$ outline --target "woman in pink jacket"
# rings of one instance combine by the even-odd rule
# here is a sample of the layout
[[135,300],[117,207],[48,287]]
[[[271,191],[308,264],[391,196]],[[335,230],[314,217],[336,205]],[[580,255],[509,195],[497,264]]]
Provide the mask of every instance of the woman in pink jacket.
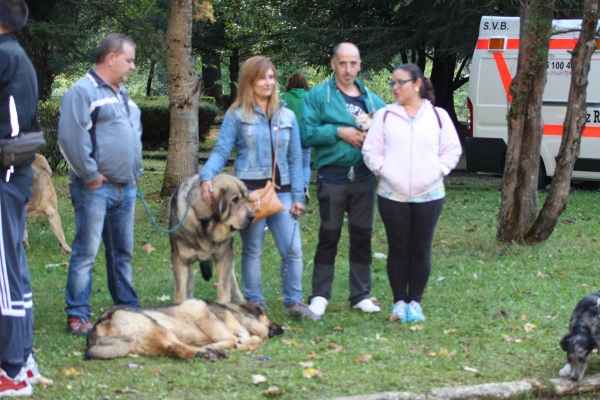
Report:
[[431,260],[431,248],[435,227],[443,206],[445,191],[443,179],[456,165],[462,151],[458,136],[450,117],[445,110],[433,107],[434,97],[433,88],[429,79],[425,78],[422,71],[415,64],[403,64],[394,70],[390,84],[397,102],[377,111],[362,148],[365,163],[376,174],[381,176],[378,191],[378,202],[380,214],[385,226],[388,242],[387,272],[394,298],[392,313],[400,322],[417,322],[425,320],[421,306],[421,299],[430,274]]

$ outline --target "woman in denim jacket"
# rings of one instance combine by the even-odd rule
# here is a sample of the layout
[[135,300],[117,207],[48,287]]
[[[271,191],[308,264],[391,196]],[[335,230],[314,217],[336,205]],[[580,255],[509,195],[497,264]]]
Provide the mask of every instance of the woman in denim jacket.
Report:
[[249,192],[264,187],[267,181],[271,180],[277,129],[280,133],[276,171],[277,195],[287,209],[255,223],[241,232],[243,246],[242,255],[242,290],[248,302],[264,309],[265,300],[262,294],[261,271],[261,261],[264,245],[265,227],[268,226],[274,237],[282,260],[280,269],[286,316],[319,320],[302,301],[302,271],[303,267],[300,231],[296,220],[305,210],[301,146],[297,122],[294,113],[280,103],[276,88],[276,70],[270,60],[260,55],[249,59],[242,65],[237,98],[225,115],[216,144],[207,162],[200,172],[203,199],[210,205],[212,198],[212,178],[222,170],[235,144],[237,151],[234,175],[245,183]]

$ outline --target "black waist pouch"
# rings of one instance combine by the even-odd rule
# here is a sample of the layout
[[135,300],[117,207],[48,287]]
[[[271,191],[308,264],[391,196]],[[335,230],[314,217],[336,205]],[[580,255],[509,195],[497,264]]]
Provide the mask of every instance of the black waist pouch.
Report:
[[38,121],[36,119],[33,124],[34,128],[31,132],[20,133],[16,136],[4,139],[0,139],[0,162],[5,168],[9,168],[11,166],[18,166],[28,160],[32,159],[35,155],[46,143],[43,131]]

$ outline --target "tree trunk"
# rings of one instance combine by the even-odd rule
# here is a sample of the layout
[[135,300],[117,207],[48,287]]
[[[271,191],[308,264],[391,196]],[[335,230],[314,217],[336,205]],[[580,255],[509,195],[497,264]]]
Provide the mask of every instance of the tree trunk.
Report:
[[427,62],[425,49],[423,47],[419,47],[417,50],[418,58],[416,64],[423,71],[425,71],[426,64]]
[[562,212],[566,207],[567,198],[570,190],[571,175],[580,150],[581,135],[586,123],[587,115],[586,97],[591,58],[597,46],[594,39],[599,16],[599,0],[588,0],[585,6],[582,23],[582,29],[576,47],[572,53],[571,66],[572,74],[566,115],[564,125],[564,130],[558,155],[556,159],[557,163],[549,194],[534,224],[524,238],[527,243],[534,243],[546,240],[552,233]]
[[217,106],[222,106],[223,103],[222,98],[222,87],[220,83],[221,77],[221,62],[219,54],[215,51],[211,51],[207,52],[202,52],[202,76],[204,83],[204,94],[214,98]]
[[148,75],[146,90],[146,95],[147,97],[151,96],[151,93],[152,83],[154,75],[156,63],[155,61],[151,61],[149,74]]
[[229,74],[230,72],[230,104],[234,102],[237,96],[237,92],[239,75],[239,49],[233,49],[230,59]]
[[511,84],[509,98],[510,106],[507,117],[508,125],[508,139],[502,188],[501,205],[498,220],[497,239],[504,242],[521,241],[533,223],[537,212],[537,186],[542,130],[541,110],[543,90],[545,85],[549,43],[552,28],[553,0],[524,0],[521,7],[520,32],[520,43],[517,72]]
[[193,5],[193,0],[170,0],[167,35],[166,36],[166,58],[167,78],[170,102],[170,122],[169,145],[165,174],[160,197],[168,197],[182,180],[193,175],[198,172],[198,150],[199,146],[198,125],[198,105],[201,82],[195,74],[191,54],[192,11]]
[[449,114],[456,127],[457,123],[457,118],[454,106],[454,98],[453,94],[454,90],[454,73],[456,66],[456,59],[454,56],[440,57],[438,51],[435,51],[430,79],[431,79],[435,92],[436,102],[436,106],[444,108]]
[[52,91],[52,86],[56,73],[52,70],[50,60],[51,52],[49,42],[47,38],[39,37],[33,38],[27,26],[25,27],[22,32],[17,35],[19,41],[25,50],[33,65],[37,76],[38,82],[39,100],[47,100],[51,97]]

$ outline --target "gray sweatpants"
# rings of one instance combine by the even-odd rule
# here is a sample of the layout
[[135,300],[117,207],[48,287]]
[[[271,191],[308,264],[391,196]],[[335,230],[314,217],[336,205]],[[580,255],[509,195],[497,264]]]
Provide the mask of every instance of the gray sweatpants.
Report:
[[340,184],[318,181],[317,193],[319,204],[321,223],[319,231],[319,241],[314,259],[314,267],[312,281],[312,298],[318,296],[330,299],[335,267],[335,258],[344,220],[344,215],[348,213],[348,226],[350,239],[349,260],[350,273],[349,284],[349,298],[351,307],[370,296],[371,284],[371,242],[374,212],[375,191],[377,183],[375,176],[371,175],[367,178],[350,183]]

